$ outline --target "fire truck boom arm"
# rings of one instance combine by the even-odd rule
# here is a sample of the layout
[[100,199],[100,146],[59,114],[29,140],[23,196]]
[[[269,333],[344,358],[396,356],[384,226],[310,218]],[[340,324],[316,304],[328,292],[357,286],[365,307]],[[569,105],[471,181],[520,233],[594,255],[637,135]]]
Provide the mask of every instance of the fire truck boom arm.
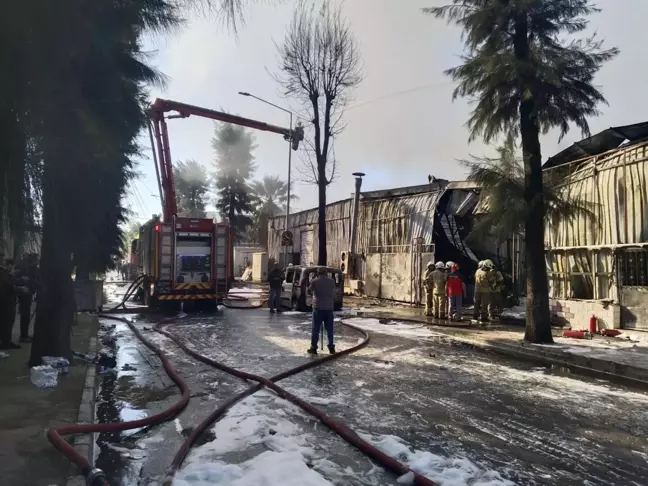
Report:
[[292,130],[243,117],[183,103],[157,98],[152,105],[150,112],[157,147],[151,148],[158,153],[161,192],[163,193],[163,213],[164,221],[168,222],[177,212],[177,205],[173,172],[165,114],[169,112],[177,112],[177,115],[171,115],[166,118],[185,118],[191,116],[196,116],[233,124],[253,129],[271,132],[283,135],[285,139],[291,141],[293,150],[296,150],[304,137],[303,127],[298,126]]
[[157,98],[152,106],[153,110],[162,113],[173,111],[178,112],[179,116],[183,118],[191,116],[197,116],[223,122],[263,131],[267,131],[283,135],[287,138],[292,138],[291,129],[268,124],[263,122],[243,117],[179,102],[161,99]]

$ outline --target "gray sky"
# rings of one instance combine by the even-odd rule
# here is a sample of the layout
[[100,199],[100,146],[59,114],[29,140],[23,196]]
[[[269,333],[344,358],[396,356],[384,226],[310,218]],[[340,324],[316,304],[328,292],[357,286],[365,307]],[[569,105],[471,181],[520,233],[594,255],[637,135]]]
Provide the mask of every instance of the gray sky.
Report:
[[[421,7],[444,4],[443,0],[346,0],[343,9],[360,45],[364,66],[364,81],[355,91],[345,118],[348,127],[335,144],[339,170],[338,179],[328,189],[328,202],[347,197],[353,189],[352,171],[367,172],[362,189],[369,190],[427,183],[427,174],[459,181],[465,177],[465,169],[455,160],[490,152],[481,142],[468,143],[468,134],[464,126],[471,108],[462,100],[451,102],[453,83],[443,75],[443,70],[456,65],[462,50],[460,31],[420,12]],[[237,91],[247,91],[277,104],[298,110],[298,105],[284,98],[269,72],[276,72],[277,56],[273,41],[280,43],[296,2],[287,0],[278,5],[258,4],[247,9],[245,26],[241,28],[237,38],[216,22],[205,18],[191,18],[186,26],[174,35],[148,41],[146,47],[157,52],[152,62],[170,78],[166,92],[153,91],[152,95],[234,113],[288,127],[288,115],[250,98],[238,96]],[[591,27],[606,39],[606,45],[620,47],[621,54],[601,70],[597,80],[610,105],[601,107],[602,115],[590,121],[592,133],[613,126],[645,121],[648,110],[646,57],[641,47],[645,42],[645,20],[648,16],[648,0],[597,0],[603,12],[591,17]],[[210,143],[213,127],[210,121],[197,118],[169,121],[171,151],[174,161],[194,159],[210,167],[213,157]],[[141,160],[139,171],[144,175],[132,185],[128,203],[141,222],[160,211],[152,160]],[[281,136],[257,131],[257,178],[269,173],[287,179],[287,147]],[[293,190],[301,199],[294,204],[296,210],[312,207],[317,203],[314,187],[301,182],[299,173],[293,169]],[[543,137],[543,159],[555,154],[557,150],[582,138],[579,130],[573,130],[559,145],[557,133]],[[300,164],[299,157],[293,153],[293,164]]]

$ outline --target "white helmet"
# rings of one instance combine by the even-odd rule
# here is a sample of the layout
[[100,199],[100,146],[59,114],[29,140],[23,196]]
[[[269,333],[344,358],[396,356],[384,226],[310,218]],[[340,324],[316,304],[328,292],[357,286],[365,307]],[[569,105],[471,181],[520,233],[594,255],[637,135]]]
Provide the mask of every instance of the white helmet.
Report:
[[434,263],[433,261],[429,261],[427,264],[427,267],[430,268],[434,267]]
[[481,269],[483,267],[484,263],[484,261],[482,260],[478,262],[477,267],[479,269]]
[[435,266],[438,269],[444,269],[445,267],[445,263],[440,261],[436,263]]
[[449,262],[446,262],[446,267],[447,269],[451,269],[452,266],[455,265],[455,262],[451,261],[447,261]]
[[490,269],[494,268],[494,264],[493,264],[492,260],[488,259],[483,262],[483,266],[488,269]]

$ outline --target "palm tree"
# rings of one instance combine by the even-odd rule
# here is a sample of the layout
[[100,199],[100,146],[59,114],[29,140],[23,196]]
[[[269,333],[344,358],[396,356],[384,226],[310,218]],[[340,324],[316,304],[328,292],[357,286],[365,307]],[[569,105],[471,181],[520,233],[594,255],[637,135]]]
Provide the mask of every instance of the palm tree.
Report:
[[452,0],[452,5],[428,8],[423,11],[458,25],[464,30],[465,52],[462,65],[446,71],[458,84],[453,96],[474,99],[476,104],[468,121],[472,139],[482,136],[487,143],[502,135],[520,136],[524,163],[525,242],[526,248],[527,303],[525,340],[537,343],[553,343],[550,325],[547,272],[544,255],[544,221],[546,204],[543,190],[542,157],[539,135],[557,127],[563,137],[573,122],[586,134],[589,130],[587,117],[598,114],[597,105],[606,100],[593,84],[594,76],[602,65],[617,54],[617,49],[603,50],[601,42],[594,38],[581,40],[574,38],[587,27],[587,16],[597,11],[588,0],[511,0],[507,2],[496,0]]
[[[261,181],[255,180],[250,185],[250,190],[259,201],[259,205],[257,208],[257,212],[266,214],[271,217],[276,216],[285,211],[286,206],[288,199],[288,184],[277,176],[264,175]],[[291,194],[290,201],[299,199],[295,194]]]
[[[494,158],[484,157],[462,162],[470,170],[468,179],[478,183],[484,205],[484,212],[472,228],[469,238],[475,241],[481,241],[492,236],[499,244],[509,240],[511,235],[523,233],[529,214],[524,198],[525,182],[525,172],[523,159],[519,156],[515,141],[512,137],[508,137],[504,143],[497,148],[498,156]],[[595,215],[590,203],[578,195],[570,193],[564,185],[564,177],[557,171],[543,171],[543,193],[545,205],[546,218],[553,221],[568,220],[580,215],[593,219]]]
[[[138,0],[124,3],[100,2],[85,4],[82,9],[73,2],[58,11],[45,2],[38,12],[36,22],[39,35],[33,42],[45,52],[51,47],[56,54],[43,60],[34,53],[27,65],[33,91],[31,114],[34,120],[35,134],[43,153],[43,230],[41,260],[42,290],[39,295],[30,364],[39,364],[42,355],[70,355],[69,331],[74,311],[74,295],[70,274],[75,263],[83,275],[106,267],[120,248],[120,224],[125,214],[121,201],[125,187],[131,175],[132,159],[138,152],[136,138],[145,121],[146,85],[161,78],[145,64],[139,49],[139,37],[146,28],[164,29],[176,25],[173,7],[159,0]],[[70,28],[61,35],[59,15],[69,15]],[[39,77],[35,64],[41,62]]]
[[37,307],[34,341],[30,364],[39,364],[42,355],[70,355],[69,332],[74,302],[70,273],[75,263],[84,273],[105,267],[113,260],[108,257],[119,252],[121,235],[120,223],[127,214],[121,203],[127,182],[132,176],[132,161],[139,151],[136,138],[145,121],[146,87],[161,80],[160,75],[148,67],[141,46],[141,35],[149,31],[164,32],[177,25],[179,9],[208,6],[233,23],[240,19],[242,0],[134,0],[127,2],[92,2],[72,0],[59,4],[43,0],[27,0],[9,3],[0,20],[0,61],[7,75],[0,78],[0,238],[7,231],[5,221],[15,235],[39,220],[42,231],[41,266],[42,286]]

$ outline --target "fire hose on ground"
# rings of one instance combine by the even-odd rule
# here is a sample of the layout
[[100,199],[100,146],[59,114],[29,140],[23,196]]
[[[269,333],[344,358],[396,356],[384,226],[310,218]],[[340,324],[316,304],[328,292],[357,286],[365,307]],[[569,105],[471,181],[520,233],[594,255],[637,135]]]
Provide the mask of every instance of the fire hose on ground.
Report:
[[[198,425],[186,439],[173,459],[162,482],[163,486],[170,486],[175,474],[182,464],[192,446],[204,431],[223,416],[229,409],[242,400],[265,387],[273,391],[279,396],[289,401],[319,420],[345,440],[382,466],[400,476],[410,473],[414,475],[413,485],[436,486],[434,482],[409,468],[361,438],[352,430],[346,426],[337,422],[322,411],[277,385],[276,382],[327,362],[355,352],[368,344],[370,337],[367,332],[348,323],[342,322],[343,325],[362,334],[363,340],[351,348],[313,360],[269,378],[242,371],[202,355],[187,345],[173,333],[163,329],[163,326],[176,320],[177,316],[160,320],[153,329],[169,338],[180,348],[195,359],[212,367],[247,381],[256,382],[256,384],[225,401]],[[77,424],[55,427],[48,430],[47,436],[52,445],[74,463],[85,477],[88,486],[110,486],[104,473],[90,464],[87,458],[79,454],[62,436],[122,431],[155,425],[171,420],[185,408],[189,401],[190,395],[189,388],[173,367],[161,348],[145,337],[141,331],[129,320],[104,313],[100,317],[116,320],[126,323],[140,341],[155,353],[160,359],[167,374],[182,393],[179,400],[166,410],[146,418],[134,421],[103,424]],[[137,279],[128,289],[121,303],[109,311],[114,311],[123,306],[139,283]],[[238,296],[232,300],[243,301],[243,297]]]

